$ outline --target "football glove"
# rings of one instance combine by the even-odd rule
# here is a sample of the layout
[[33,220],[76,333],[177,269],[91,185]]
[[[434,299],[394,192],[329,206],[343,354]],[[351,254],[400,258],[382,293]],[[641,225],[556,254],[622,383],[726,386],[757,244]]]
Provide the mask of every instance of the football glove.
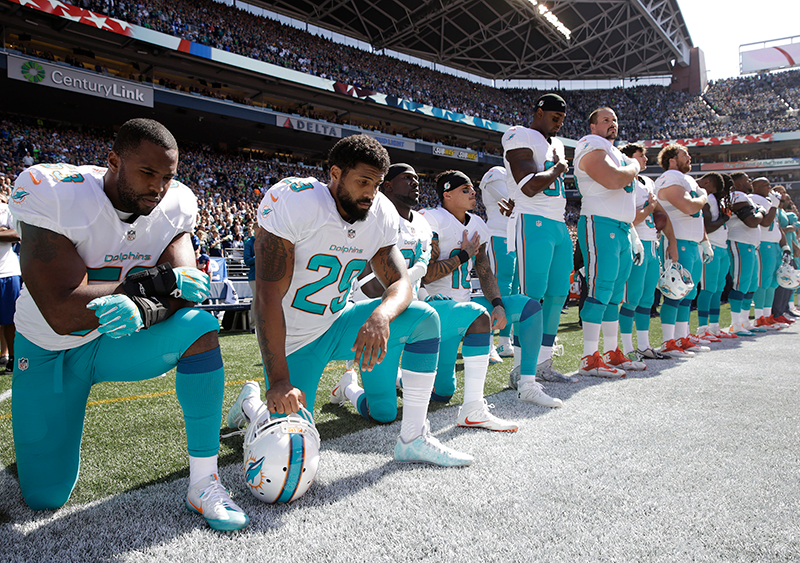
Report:
[[780,203],[781,199],[781,195],[774,191],[770,191],[768,195],[768,198],[772,207],[778,207]]
[[782,246],[782,260],[787,263],[791,261],[793,257],[791,249],[789,245],[786,245]]
[[637,266],[641,265],[644,261],[644,247],[638,235],[637,231],[632,227],[629,232],[629,236],[631,244],[631,249],[633,256],[633,264]]
[[711,244],[709,240],[705,240],[701,241],[702,259],[703,263],[706,264],[710,263],[713,259],[714,255],[714,251]]
[[208,275],[196,268],[190,267],[180,267],[173,269],[176,279],[176,283],[179,290],[181,298],[196,303],[200,303],[208,299],[210,292],[210,280]]
[[123,290],[127,295],[141,297],[168,297],[181,298],[194,302],[201,302],[207,299],[210,291],[210,282],[208,276],[196,268],[188,267],[181,267],[173,269],[169,263],[165,263],[127,276],[122,283]]
[[131,297],[121,294],[113,294],[94,299],[87,304],[87,308],[94,311],[100,323],[98,330],[101,334],[106,334],[113,338],[120,338],[131,335],[139,330],[144,326],[141,313]]

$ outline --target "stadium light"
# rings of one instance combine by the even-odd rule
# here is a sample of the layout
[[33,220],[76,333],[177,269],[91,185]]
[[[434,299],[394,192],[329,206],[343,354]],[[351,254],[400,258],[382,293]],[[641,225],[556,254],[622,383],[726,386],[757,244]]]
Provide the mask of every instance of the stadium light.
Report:
[[546,7],[544,3],[540,3],[536,0],[528,0],[529,3],[537,9],[541,16],[546,20],[560,33],[568,40],[571,38],[571,31],[559,20],[555,14]]

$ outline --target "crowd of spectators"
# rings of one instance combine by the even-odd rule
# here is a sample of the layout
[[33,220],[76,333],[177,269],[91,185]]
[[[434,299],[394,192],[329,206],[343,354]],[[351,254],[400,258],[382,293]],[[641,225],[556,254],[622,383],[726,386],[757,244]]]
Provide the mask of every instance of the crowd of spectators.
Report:
[[[498,89],[387,56],[340,44],[293,27],[210,0],[153,0],[135,2],[122,0],[73,0],[73,4],[132,23],[209,46],[347,84],[455,112],[508,124],[529,123],[533,103],[543,92],[532,89]],[[576,139],[587,133],[586,118],[588,113],[597,107],[608,105],[617,110],[621,123],[620,138],[635,140],[722,136],[800,130],[800,118],[785,110],[799,106],[800,70],[782,73],[713,82],[703,96],[671,91],[668,87],[653,85],[605,90],[560,90],[570,109],[561,135]]]

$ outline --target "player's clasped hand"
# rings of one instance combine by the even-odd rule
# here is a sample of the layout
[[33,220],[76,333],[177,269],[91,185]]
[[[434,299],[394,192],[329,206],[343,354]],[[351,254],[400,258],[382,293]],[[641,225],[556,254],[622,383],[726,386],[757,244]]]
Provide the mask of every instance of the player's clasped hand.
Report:
[[176,277],[176,282],[179,289],[181,298],[196,303],[200,303],[208,299],[210,292],[210,280],[208,275],[196,268],[190,267],[179,267],[172,269]]
[[292,414],[298,412],[301,407],[306,407],[306,396],[301,390],[295,387],[287,380],[271,384],[266,393],[265,402],[270,413],[277,414]]
[[385,355],[390,335],[390,320],[376,310],[367,320],[359,331],[354,346],[350,349],[355,352],[354,360],[360,366],[362,371],[371,371],[375,365],[381,363]]
[[499,307],[494,307],[490,315],[491,326],[492,330],[500,330],[504,329],[507,323],[507,318],[505,314],[505,310],[503,306],[497,306]]
[[128,296],[121,294],[114,294],[94,299],[87,304],[87,308],[95,311],[100,323],[98,330],[101,334],[106,334],[113,338],[121,338],[137,332],[143,325],[142,317],[136,305]]

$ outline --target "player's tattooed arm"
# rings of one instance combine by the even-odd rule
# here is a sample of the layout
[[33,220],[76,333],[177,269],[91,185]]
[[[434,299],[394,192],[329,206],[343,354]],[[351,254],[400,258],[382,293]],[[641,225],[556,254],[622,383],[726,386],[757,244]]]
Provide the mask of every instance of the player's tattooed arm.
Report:
[[[461,266],[462,262],[458,254],[445,259],[439,260],[440,253],[439,242],[437,238],[433,238],[431,246],[431,256],[426,275],[422,279],[423,283],[430,283],[451,274],[455,270]],[[462,239],[461,250],[467,253],[468,258],[474,257],[478,252],[482,243],[477,231],[470,240],[466,231],[462,235]]]
[[362,370],[370,371],[376,363],[380,363],[385,355],[390,334],[390,322],[397,318],[408,306],[412,298],[412,289],[403,257],[398,248],[394,245],[380,248],[370,262],[376,276],[386,288],[381,299],[381,303],[373,312],[360,329],[352,349],[355,353],[354,360],[360,364]]
[[265,402],[270,412],[284,414],[297,412],[301,406],[306,404],[305,394],[291,384],[285,350],[286,334],[286,325],[282,302],[291,284],[294,270],[295,252],[294,244],[265,230],[261,227],[257,227],[255,245],[256,291],[253,297],[253,304],[257,338],[269,385]]
[[86,330],[92,330],[98,327],[98,321],[94,312],[85,308],[92,299],[122,291],[118,283],[88,285],[88,277],[86,265],[71,241],[64,236],[50,230],[23,223],[21,229],[20,261],[23,279],[30,293],[47,322],[56,333],[64,335]]
[[489,302],[501,296],[495,275],[492,271],[485,250],[485,246],[482,246],[477,254],[475,258],[475,269],[479,279],[484,296]]

